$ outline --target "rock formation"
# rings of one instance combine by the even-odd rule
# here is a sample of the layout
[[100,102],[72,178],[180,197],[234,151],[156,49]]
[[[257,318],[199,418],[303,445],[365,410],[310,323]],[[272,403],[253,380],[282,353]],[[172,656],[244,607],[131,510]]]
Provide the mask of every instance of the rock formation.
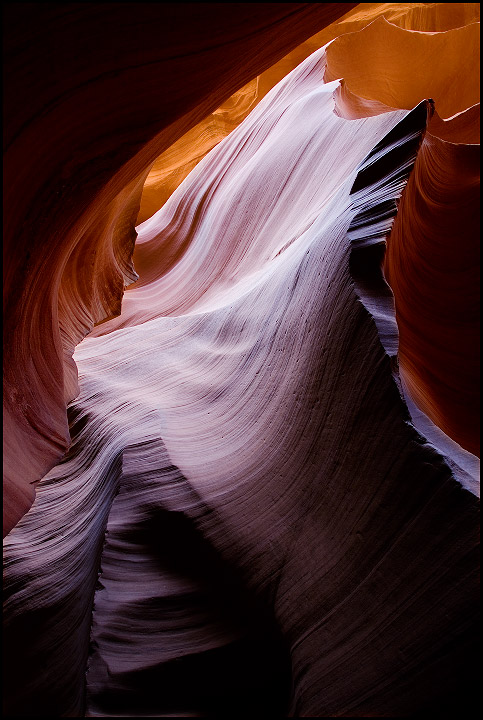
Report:
[[[34,148],[29,173],[40,166],[57,136],[58,152],[15,204],[11,222],[19,239],[10,274],[6,355],[7,471],[11,472],[4,555],[5,712],[8,716],[101,717],[193,716],[384,717],[475,713],[479,487],[475,453],[476,299],[478,99],[470,65],[477,48],[474,5],[452,10],[438,4],[378,4],[237,4],[237,13],[220,4],[67,6],[47,10],[54,37],[80,20],[97,18],[100,37],[115,6],[119,30],[105,56],[98,50],[96,81],[80,64],[60,96],[46,83],[53,104],[40,113],[40,91],[32,103],[30,124],[10,146],[12,169],[49,116],[66,119],[84,96],[100,99],[106,90],[105,119],[90,105],[75,126],[81,134],[66,161],[70,125]],[[294,64],[272,88],[263,71],[315,29],[326,25],[320,47]],[[174,73],[164,85],[174,93],[172,109],[148,96],[168,68]],[[415,79],[409,62],[422,66],[435,53],[442,61]],[[64,178],[64,191],[40,211],[56,177]],[[454,92],[443,93],[449,71],[466,75]],[[169,25],[162,51],[154,47],[161,18]],[[159,203],[159,209],[134,230],[143,192],[145,215]],[[120,75],[113,73],[120,40],[127,42]],[[18,521],[33,498],[24,489],[42,474],[31,509]],[[49,245],[28,234],[50,224]],[[37,6],[23,37],[32,48]],[[14,197],[28,170],[23,168],[6,197]],[[30,208],[24,228],[14,225],[22,207]],[[143,33],[147,33],[142,66],[135,63]],[[22,254],[30,252],[22,282],[18,286]],[[189,139],[211,127],[191,152]],[[195,14],[186,28],[180,23],[188,8]],[[117,98],[118,83],[134,93]],[[29,109],[21,106],[11,126]]]
[[[385,269],[396,298],[396,310],[400,333],[400,359],[406,387],[433,422],[464,448],[479,456],[479,316],[478,277],[479,189],[479,22],[478,7],[473,4],[421,4],[404,5],[390,4],[362,4],[308,40],[232,97],[228,104],[202,122],[157,160],[144,186],[138,223],[148,219],[167,199],[208,150],[232,130],[272,86],[317,48],[335,37],[339,38],[329,47],[330,69],[325,80],[344,78],[336,110],[346,118],[383,112],[386,106],[409,109],[429,95],[435,100],[438,110],[431,124],[430,134],[460,147],[434,142],[440,146],[440,172],[440,189],[432,189],[436,179],[434,171],[417,199],[406,200],[405,208],[411,209],[400,216],[394,230]],[[140,278],[153,272],[164,272],[172,261],[164,243],[156,257],[144,256],[151,244],[138,243],[133,256]],[[412,194],[416,179],[421,174],[429,143],[429,135],[407,192]],[[467,239],[458,255],[459,266],[455,273],[453,245],[457,237]],[[403,250],[401,234],[415,236],[412,246],[417,249],[413,263],[407,242]],[[395,266],[398,244],[401,248],[397,262],[403,262],[400,271]],[[433,264],[434,252],[438,254],[437,278]],[[441,244],[441,231],[446,238],[446,253]],[[437,73],[430,59],[438,57]],[[467,226],[463,228],[461,217],[467,218]],[[362,99],[363,108],[354,106]],[[419,229],[425,225],[424,237]],[[422,278],[423,266],[428,270]]]
[[9,531],[33,501],[32,487],[61,456],[70,443],[65,404],[77,394],[76,369],[71,357],[75,346],[96,323],[119,312],[124,286],[135,279],[131,258],[136,235],[134,227],[144,180],[156,157],[239,88],[309,36],[353,7],[355,3],[209,4],[189,3],[137,4],[65,4],[9,3],[4,7],[5,45],[5,201],[4,250],[6,259],[4,281],[4,503],[4,533]]

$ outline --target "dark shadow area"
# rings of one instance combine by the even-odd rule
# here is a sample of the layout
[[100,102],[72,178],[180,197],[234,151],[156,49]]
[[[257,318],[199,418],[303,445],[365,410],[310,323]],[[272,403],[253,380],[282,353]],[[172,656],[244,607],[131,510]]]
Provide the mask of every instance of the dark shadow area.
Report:
[[[429,99],[421,102],[376,145],[363,162],[350,192],[351,196],[362,189],[382,181],[390,174],[393,181],[397,178],[408,177],[413,165],[428,121],[434,112],[434,102]],[[376,157],[383,152],[382,156]]]
[[[242,577],[215,549],[198,527],[198,523],[183,513],[157,509],[144,526],[129,530],[129,542],[141,547],[159,562],[160,573],[168,573],[194,581],[201,590],[175,598],[152,598],[152,608],[155,612],[180,613],[184,619],[207,615],[215,618],[228,630],[239,636],[235,641],[227,639],[221,647],[201,652],[191,649],[189,654],[141,671],[116,676],[105,690],[91,695],[92,704],[107,714],[181,714],[186,712],[215,717],[245,717],[257,712],[270,717],[282,717],[287,715],[291,692],[291,664],[289,651],[271,611],[268,597],[257,597],[247,590]],[[212,512],[206,510],[205,521]]]
[[384,260],[385,250],[385,243],[379,242],[365,247],[353,248],[351,251],[349,263],[351,275],[359,288],[363,290],[364,296],[378,297],[387,297],[392,298],[392,292],[385,280],[382,271],[382,265]]

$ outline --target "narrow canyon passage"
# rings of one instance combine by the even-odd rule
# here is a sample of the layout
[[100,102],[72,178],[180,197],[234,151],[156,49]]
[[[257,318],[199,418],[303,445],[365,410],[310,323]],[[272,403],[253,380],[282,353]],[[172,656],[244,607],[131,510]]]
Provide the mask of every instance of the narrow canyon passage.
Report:
[[[225,105],[226,129],[209,115],[192,148],[182,135],[177,149],[121,185],[87,233],[105,245],[89,255],[92,270],[123,258],[125,292],[102,314],[113,266],[93,294],[95,325],[77,303],[72,323],[61,325],[69,442],[62,457],[35,484],[35,499],[4,539],[4,710],[9,717],[244,717],[257,713],[274,717],[398,717],[475,713],[478,617],[479,468],[474,441],[474,399],[469,379],[474,377],[476,223],[472,214],[462,227],[456,287],[468,286],[447,322],[431,323],[441,315],[438,293],[453,266],[448,249],[458,235],[456,218],[466,200],[471,212],[477,207],[476,120],[480,113],[469,81],[443,112],[437,98],[444,81],[422,82],[411,93],[397,76],[408,53],[426,59],[434,47],[449,47],[465,67],[476,43],[474,7],[467,7],[469,20],[427,3],[395,8],[369,3],[343,9],[347,16],[320,21],[325,40],[279,69],[270,68]],[[64,264],[58,298],[59,318],[90,285],[76,274],[87,245],[81,245]],[[396,56],[371,86],[361,71],[360,52],[374,38]],[[305,4],[292,12],[322,13],[337,4]],[[375,39],[366,67],[383,67]],[[428,260],[437,227],[443,249]],[[438,383],[424,373],[438,359]],[[426,324],[435,332],[424,345]],[[467,301],[467,322],[458,322]]]

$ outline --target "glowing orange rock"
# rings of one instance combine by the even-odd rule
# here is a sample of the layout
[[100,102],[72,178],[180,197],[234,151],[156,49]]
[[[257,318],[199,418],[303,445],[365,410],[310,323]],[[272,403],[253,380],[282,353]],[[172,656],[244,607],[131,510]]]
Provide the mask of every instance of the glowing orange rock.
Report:
[[77,393],[76,371],[71,358],[74,347],[97,322],[119,312],[124,287],[134,279],[131,259],[135,236],[134,229],[144,180],[155,159],[171,144],[224,102],[230,95],[314,32],[351,9],[355,3],[273,4],[146,4],[142,5],[117,4],[114,23],[111,5],[8,5],[5,15],[5,124],[4,329],[5,511],[4,534],[17,522],[32,498],[32,486],[61,456],[70,443],[65,404]]
[[453,143],[427,133],[421,147],[414,170],[402,199],[394,226],[389,238],[385,264],[385,273],[394,293],[400,338],[399,353],[402,373],[416,402],[438,426],[463,447],[479,457],[479,235],[479,209],[480,194],[479,145],[455,143],[457,136],[469,138],[474,136],[476,107],[467,112],[468,117],[456,117],[446,129],[439,118],[429,126],[439,133],[453,138]]

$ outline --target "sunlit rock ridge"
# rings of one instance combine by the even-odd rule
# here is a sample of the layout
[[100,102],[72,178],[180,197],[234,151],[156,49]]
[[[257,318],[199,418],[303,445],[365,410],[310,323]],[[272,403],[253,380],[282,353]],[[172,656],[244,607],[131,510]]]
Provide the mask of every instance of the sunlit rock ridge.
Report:
[[478,415],[479,5],[457,3],[367,4],[124,4],[9,7],[5,16],[11,35],[7,47],[6,236],[5,272],[4,711],[7,716],[100,717],[189,717],[267,715],[275,717],[398,717],[477,713],[479,450]]

